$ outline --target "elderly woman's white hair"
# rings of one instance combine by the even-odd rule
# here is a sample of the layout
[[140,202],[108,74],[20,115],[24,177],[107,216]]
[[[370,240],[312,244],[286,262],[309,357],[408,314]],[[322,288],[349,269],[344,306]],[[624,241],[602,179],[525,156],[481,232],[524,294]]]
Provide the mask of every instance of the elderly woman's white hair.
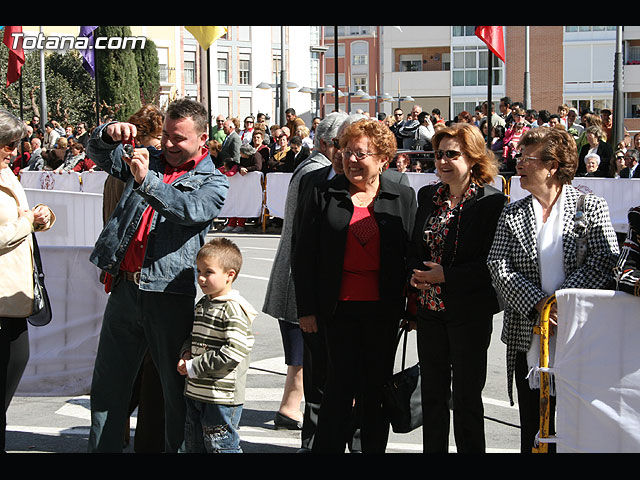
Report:
[[318,124],[314,138],[314,148],[318,149],[320,145],[320,140],[322,140],[326,143],[330,143],[333,139],[338,137],[338,131],[343,122],[348,118],[347,114],[343,112],[333,112],[329,114]]
[[600,165],[601,160],[600,156],[596,153],[590,153],[585,156],[584,161],[586,162],[590,159],[594,159],[597,165]]

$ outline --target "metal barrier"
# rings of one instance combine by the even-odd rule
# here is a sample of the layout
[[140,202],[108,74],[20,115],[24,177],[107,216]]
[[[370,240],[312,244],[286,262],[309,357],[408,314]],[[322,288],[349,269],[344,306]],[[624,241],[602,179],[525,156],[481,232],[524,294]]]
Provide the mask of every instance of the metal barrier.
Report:
[[550,335],[549,318],[551,309],[556,303],[556,299],[555,294],[548,298],[544,305],[540,318],[540,324],[534,327],[534,334],[540,335],[540,362],[539,366],[540,374],[540,428],[538,436],[536,440],[537,445],[533,447],[532,453],[548,453],[548,443],[555,443],[555,437],[549,434],[550,409],[550,374],[548,370],[549,366],[549,343]]

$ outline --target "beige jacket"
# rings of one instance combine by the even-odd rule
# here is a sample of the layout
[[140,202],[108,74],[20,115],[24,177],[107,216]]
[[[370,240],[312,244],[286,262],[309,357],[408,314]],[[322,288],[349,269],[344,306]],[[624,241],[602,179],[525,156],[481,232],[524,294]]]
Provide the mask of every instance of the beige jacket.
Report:
[[[31,234],[35,229],[27,218],[18,216],[18,208],[29,209],[25,192],[10,168],[0,168],[0,316],[22,318],[29,316],[32,312],[33,294],[33,270],[32,239]],[[51,211],[51,219],[48,225],[37,229],[39,231],[47,230],[55,223],[55,217]]]

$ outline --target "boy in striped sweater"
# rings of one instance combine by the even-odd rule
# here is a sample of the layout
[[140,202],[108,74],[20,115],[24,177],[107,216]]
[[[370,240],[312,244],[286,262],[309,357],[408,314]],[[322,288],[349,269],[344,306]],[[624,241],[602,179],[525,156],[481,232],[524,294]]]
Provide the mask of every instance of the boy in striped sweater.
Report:
[[185,397],[187,408],[185,427],[185,447],[187,452],[200,453],[242,452],[238,430],[245,395],[246,375],[250,360],[250,354],[254,341],[251,325],[258,312],[232,286],[242,266],[242,256],[238,247],[226,238],[216,238],[201,247],[196,259],[198,284],[205,295],[196,303],[194,323],[191,336],[185,341],[177,368],[179,373],[186,376]]

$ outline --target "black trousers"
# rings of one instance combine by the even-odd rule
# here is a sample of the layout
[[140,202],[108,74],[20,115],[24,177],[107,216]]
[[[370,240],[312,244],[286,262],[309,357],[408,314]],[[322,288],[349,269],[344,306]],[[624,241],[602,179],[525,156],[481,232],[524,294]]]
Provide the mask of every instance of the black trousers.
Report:
[[[303,383],[305,403],[303,425],[301,435],[301,449],[312,450],[314,442],[322,399],[327,377],[328,362],[325,330],[324,323],[318,317],[317,322],[318,331],[314,333],[301,333],[304,342],[303,363]],[[349,451],[361,451],[359,423],[354,411],[352,418],[352,432],[349,437],[348,445]]]
[[[526,378],[528,371],[526,352],[521,352],[516,355],[515,374],[515,386],[516,384],[521,430],[521,453],[531,453],[534,446],[535,439],[540,427],[540,389],[531,389]],[[555,407],[556,403],[555,396],[550,396],[550,408],[549,431],[551,435],[555,434]],[[548,453],[556,453],[556,445],[551,442],[548,446]]]
[[486,449],[484,430],[484,412],[482,400],[482,391],[486,382],[487,360],[487,350],[490,342],[492,329],[492,315],[479,315],[473,318],[456,319],[446,312],[430,312],[421,310],[418,315],[417,330],[418,355],[421,367],[421,388],[423,415],[423,448],[425,453],[447,452],[449,443],[450,417],[450,399],[453,394],[453,423],[457,453],[483,453]]
[[382,407],[382,387],[393,371],[395,342],[399,320],[388,313],[381,302],[339,302],[334,315],[325,322],[325,329],[328,360],[327,379],[319,412],[317,429],[313,449],[313,453],[344,453],[346,445],[353,439],[353,418],[357,419],[360,429],[361,449],[363,453],[381,453],[385,451],[389,433],[389,422]]
[[3,407],[0,414],[0,452],[4,452],[6,448],[6,412],[18,386],[23,374],[29,358],[29,344],[27,324],[26,319],[14,318],[0,318],[0,398],[4,403]]

